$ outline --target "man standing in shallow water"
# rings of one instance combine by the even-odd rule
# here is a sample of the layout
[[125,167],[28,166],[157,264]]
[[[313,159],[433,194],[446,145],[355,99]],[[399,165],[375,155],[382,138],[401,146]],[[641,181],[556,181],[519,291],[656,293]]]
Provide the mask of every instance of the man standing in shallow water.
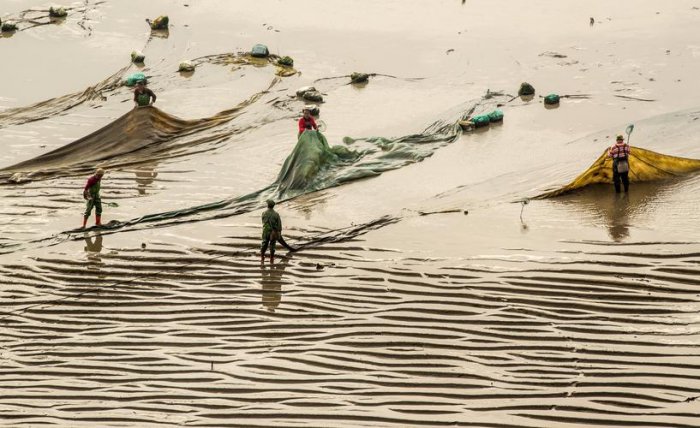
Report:
[[137,81],[137,86],[134,92],[134,99],[135,107],[139,107],[151,105],[155,102],[157,97],[153,91],[146,87],[145,81],[141,80]]
[[261,262],[264,262],[266,250],[267,250],[269,244],[270,252],[270,263],[274,263],[274,254],[277,240],[281,239],[282,223],[279,214],[274,210],[275,202],[268,198],[267,203],[268,209],[262,213],[262,218],[263,228],[261,254]]
[[299,130],[298,137],[306,130],[312,130],[310,129],[318,130],[317,125],[309,109],[305,108],[303,111],[303,117],[299,119],[298,126]]
[[613,180],[616,193],[621,193],[621,187],[620,183],[621,181],[626,194],[629,189],[629,180],[628,176],[629,170],[629,161],[630,149],[629,145],[624,142],[624,137],[621,135],[617,135],[616,140],[616,144],[611,147],[608,152],[608,157],[612,158],[613,162]]
[[93,176],[88,179],[85,188],[84,186],[83,196],[86,201],[86,210],[85,210],[82,228],[85,228],[94,206],[96,215],[96,226],[101,226],[102,205],[100,195],[101,180],[104,175],[104,171],[102,168],[98,168]]

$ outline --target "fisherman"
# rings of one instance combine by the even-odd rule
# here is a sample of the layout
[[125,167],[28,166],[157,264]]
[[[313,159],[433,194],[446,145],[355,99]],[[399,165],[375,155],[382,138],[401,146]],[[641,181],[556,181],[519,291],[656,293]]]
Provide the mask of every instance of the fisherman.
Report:
[[146,82],[143,80],[138,80],[136,88],[134,91],[134,99],[135,107],[139,107],[151,105],[156,101],[157,97],[153,91],[146,87]]
[[86,209],[84,214],[83,225],[82,227],[85,228],[94,206],[96,215],[96,226],[101,226],[102,205],[101,203],[100,192],[101,180],[104,174],[104,170],[102,168],[98,168],[95,172],[95,174],[88,179],[82,195],[86,201]]
[[274,200],[268,199],[267,202],[268,209],[262,213],[263,232],[262,237],[261,262],[264,262],[266,250],[267,250],[269,244],[270,252],[270,263],[274,263],[274,258],[276,243],[281,237],[282,223],[280,216],[274,209],[275,204]]
[[629,179],[628,175],[629,169],[629,161],[630,149],[629,145],[624,142],[624,137],[621,135],[617,135],[615,144],[608,150],[608,157],[612,158],[613,162],[613,180],[616,193],[621,193],[621,187],[620,183],[621,181],[626,194],[629,189]]
[[318,130],[317,124],[311,114],[310,109],[304,108],[303,111],[303,117],[299,119],[298,126],[299,126],[299,130],[298,137],[306,130],[312,130],[310,129]]

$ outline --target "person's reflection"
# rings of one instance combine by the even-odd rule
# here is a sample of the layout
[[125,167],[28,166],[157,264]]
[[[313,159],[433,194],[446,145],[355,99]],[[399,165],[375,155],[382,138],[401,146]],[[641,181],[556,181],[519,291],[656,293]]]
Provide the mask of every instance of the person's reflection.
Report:
[[294,207],[297,211],[302,213],[307,221],[311,220],[312,213],[321,211],[326,205],[331,196],[324,192],[317,192],[317,193],[306,195],[302,195],[296,198]]
[[609,236],[616,242],[622,241],[629,237],[630,233],[629,229],[630,215],[637,203],[638,194],[631,201],[627,194],[621,195],[609,192],[609,186],[594,186],[576,195],[572,196],[570,202],[574,202],[582,206],[586,207],[589,212],[595,213],[602,223],[607,229]]
[[628,195],[621,196],[616,194],[613,203],[613,204],[608,213],[608,232],[610,236],[614,241],[619,242],[629,237],[629,211],[630,207]]
[[631,194],[617,194],[609,192],[609,186],[592,186],[592,187],[567,197],[567,202],[573,204],[598,217],[600,222],[606,227],[610,238],[616,242],[620,242],[630,237],[630,217],[636,210],[644,205],[645,192],[641,191]]
[[98,232],[93,235],[85,231],[84,236],[85,245],[84,250],[86,252],[88,261],[88,269],[99,269],[103,263],[102,264],[101,253],[103,246],[103,238],[102,234]]
[[586,213],[595,217],[601,225],[605,226],[611,239],[616,242],[620,242],[630,238],[632,227],[643,221],[658,204],[654,202],[678,184],[678,180],[660,182],[636,183],[634,190],[623,194],[617,194],[611,191],[612,184],[591,186],[581,191],[562,197],[562,201],[574,208],[579,215]]
[[267,267],[261,266],[262,303],[262,305],[270,312],[274,312],[281,302],[282,288],[283,282],[282,278],[285,270],[289,264],[290,256],[281,257],[281,261],[275,264],[268,265]]
[[150,166],[145,166],[138,169],[134,171],[136,177],[137,189],[140,195],[146,195],[147,188],[149,188],[154,181],[158,174],[155,170],[155,165]]

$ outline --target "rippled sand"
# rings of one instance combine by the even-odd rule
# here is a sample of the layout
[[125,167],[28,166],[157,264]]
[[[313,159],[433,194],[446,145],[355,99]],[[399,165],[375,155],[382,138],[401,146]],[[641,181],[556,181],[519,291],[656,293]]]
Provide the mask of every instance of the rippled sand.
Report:
[[[263,1],[244,7],[233,2],[80,2],[65,21],[49,23],[39,18],[48,5],[11,0],[0,13],[20,21],[20,31],[0,40],[0,54],[14,60],[0,83],[0,198],[0,426],[402,427],[407,426],[538,427],[700,427],[700,222],[700,175],[633,186],[630,196],[619,197],[602,185],[554,199],[519,202],[565,184],[587,168],[628,123],[636,123],[632,144],[677,157],[700,158],[700,95],[697,91],[700,11],[696,2],[564,2],[384,1],[360,5],[334,1],[292,2]],[[540,94],[587,95],[563,100],[558,109],[546,110],[538,99],[505,103],[505,123],[483,131],[438,140],[429,138],[370,178],[333,181],[332,188],[292,195],[279,205],[289,243],[304,247],[298,254],[280,251],[274,264],[259,263],[259,197],[270,192],[284,161],[296,143],[296,118],[303,103],[289,96],[300,86],[315,84],[326,96],[321,112],[329,144],[342,144],[342,138],[419,136],[473,108],[493,108],[500,98],[483,101],[491,90],[513,95],[522,81],[530,81]],[[77,231],[83,207],[80,189],[96,161],[109,166],[102,190],[108,230]],[[235,63],[232,54],[266,42],[275,54],[294,56],[298,76],[278,77],[274,67]],[[118,83],[137,69],[149,75],[159,108],[131,112],[131,94]],[[151,34],[143,19],[170,14],[169,34]],[[346,85],[353,71],[376,73],[365,86]],[[181,59],[196,60],[197,70],[186,76],[175,71]],[[146,67],[128,66],[132,49],[144,50]],[[6,183],[18,171],[34,172],[24,184]],[[358,164],[325,173],[350,176]]]

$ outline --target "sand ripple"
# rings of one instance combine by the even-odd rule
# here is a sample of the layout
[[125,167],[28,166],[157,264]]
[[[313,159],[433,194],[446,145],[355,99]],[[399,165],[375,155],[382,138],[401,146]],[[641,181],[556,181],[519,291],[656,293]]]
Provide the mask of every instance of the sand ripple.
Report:
[[572,260],[570,254],[541,263],[517,262],[515,258],[479,260],[480,267],[403,259],[397,253],[365,248],[355,233],[343,235],[344,242],[331,243],[261,267],[254,254],[257,240],[253,229],[247,238],[232,238],[204,251],[164,245],[135,249],[104,249],[98,236],[86,239],[86,256],[82,261],[54,256],[38,257],[23,264],[1,266],[3,314],[0,323],[0,406],[3,426],[209,426],[213,427],[300,426],[426,426],[547,427],[596,426],[697,427],[700,363],[698,348],[699,269],[696,254],[680,245],[656,259],[654,245],[607,247],[579,243],[587,252]]

